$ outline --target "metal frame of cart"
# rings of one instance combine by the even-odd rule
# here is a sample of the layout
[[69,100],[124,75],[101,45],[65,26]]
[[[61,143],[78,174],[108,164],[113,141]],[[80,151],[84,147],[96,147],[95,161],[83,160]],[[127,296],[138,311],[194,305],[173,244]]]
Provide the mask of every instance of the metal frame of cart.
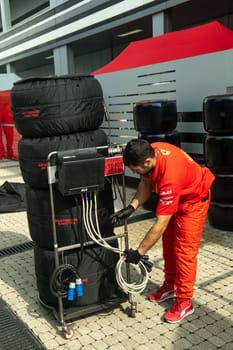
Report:
[[[56,318],[60,323],[62,327],[63,333],[65,339],[72,339],[74,332],[71,322],[66,322],[69,321],[74,320],[82,316],[86,316],[95,312],[107,310],[119,306],[122,302],[126,301],[126,298],[122,298],[107,300],[103,303],[98,303],[86,306],[82,306],[72,307],[65,309],[63,305],[63,297],[58,294],[58,309],[53,307],[53,311]],[[48,179],[50,196],[53,233],[54,254],[55,262],[55,268],[59,268],[59,254],[65,251],[76,249],[81,247],[80,243],[59,247],[58,244],[55,220],[55,213],[53,193],[53,185],[58,181],[56,177],[58,152],[51,152],[48,156]],[[104,175],[113,177],[120,174],[122,178],[122,200],[124,208],[126,204],[126,196],[125,181],[124,166],[120,172],[114,173],[114,168],[110,175]],[[106,241],[116,239],[120,239],[124,238],[124,243],[126,250],[128,247],[128,239],[127,222],[125,219],[124,226],[124,231],[122,234],[118,234],[111,237],[105,238]],[[128,299],[131,306],[131,316],[135,318],[136,308],[136,302],[134,302],[132,294],[128,293]],[[130,268],[129,264],[126,264],[126,277],[128,282],[130,282]],[[83,246],[95,244],[96,243],[90,240],[90,241],[83,243]],[[107,148],[108,152],[108,145],[103,147],[96,147],[96,149]],[[108,161],[111,158],[114,160],[114,155],[113,157],[107,157]]]

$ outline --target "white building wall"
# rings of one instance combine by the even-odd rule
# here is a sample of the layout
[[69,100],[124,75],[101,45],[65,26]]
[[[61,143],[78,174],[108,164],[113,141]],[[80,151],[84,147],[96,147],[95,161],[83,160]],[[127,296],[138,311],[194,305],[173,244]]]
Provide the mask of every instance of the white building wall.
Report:
[[[233,72],[232,68],[233,56],[233,50],[228,50],[210,54],[204,55],[142,67],[98,75],[96,77],[101,83],[104,93],[104,97],[108,112],[109,120],[104,122],[103,127],[110,136],[110,141],[113,143],[125,144],[132,138],[138,137],[138,132],[134,129],[133,112],[133,107],[136,102],[147,100],[158,100],[163,99],[176,100],[178,113],[187,112],[202,112],[203,106],[202,107],[203,100],[206,96],[214,94],[222,94],[226,93],[228,88],[233,86]],[[177,126],[176,130],[189,136],[190,133],[199,136],[206,133],[204,129],[203,121],[195,120],[196,113],[193,113],[193,120],[186,121],[178,120]],[[203,155],[203,142],[189,142],[186,136],[186,142],[181,142],[181,146],[187,153]],[[132,176],[132,174],[127,172],[127,175]]]
[[13,21],[22,16],[30,12],[36,12],[39,7],[45,5],[49,2],[48,1],[42,0],[9,0],[10,2],[11,13],[12,21]]

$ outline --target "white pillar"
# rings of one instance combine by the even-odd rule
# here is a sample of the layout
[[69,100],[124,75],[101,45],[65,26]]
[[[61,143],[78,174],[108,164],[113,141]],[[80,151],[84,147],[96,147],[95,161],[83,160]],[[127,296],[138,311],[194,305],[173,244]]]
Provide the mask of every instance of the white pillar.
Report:
[[15,65],[13,63],[9,63],[7,64],[6,65],[6,72],[9,73],[16,73]]
[[170,19],[168,13],[163,11],[156,14],[152,17],[152,36],[158,36],[170,31],[171,30],[171,26]]
[[75,70],[74,60],[74,56],[73,51],[69,46],[61,46],[63,47],[56,48],[53,50],[54,58],[54,71],[56,75],[73,74]]
[[0,0],[1,17],[2,21],[3,32],[5,32],[11,28],[11,16],[10,5],[9,0]]
[[164,29],[165,31],[164,24],[164,12],[162,12],[155,14],[152,18],[152,36],[158,36],[164,34]]

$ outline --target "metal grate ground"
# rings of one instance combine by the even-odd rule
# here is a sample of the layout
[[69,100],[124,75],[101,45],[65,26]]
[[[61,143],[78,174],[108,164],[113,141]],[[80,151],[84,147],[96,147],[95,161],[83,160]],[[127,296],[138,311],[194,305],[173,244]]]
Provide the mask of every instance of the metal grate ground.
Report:
[[0,250],[0,258],[8,256],[19,253],[24,252],[24,251],[32,249],[34,245],[34,243],[33,241],[29,241],[20,244],[8,247],[1,249]]
[[4,301],[0,299],[0,350],[47,350],[34,335],[30,331],[17,317],[7,305]]

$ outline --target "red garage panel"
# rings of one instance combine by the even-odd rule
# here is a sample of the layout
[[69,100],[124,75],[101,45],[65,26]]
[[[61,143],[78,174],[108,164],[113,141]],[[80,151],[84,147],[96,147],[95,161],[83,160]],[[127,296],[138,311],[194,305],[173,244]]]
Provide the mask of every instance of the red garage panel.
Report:
[[224,26],[215,20],[214,22],[179,31],[171,32],[155,37],[130,43],[128,47],[112,61],[103,67],[92,73],[93,75],[102,74],[144,66],[170,61],[221,51],[231,49],[233,48],[233,31]]

